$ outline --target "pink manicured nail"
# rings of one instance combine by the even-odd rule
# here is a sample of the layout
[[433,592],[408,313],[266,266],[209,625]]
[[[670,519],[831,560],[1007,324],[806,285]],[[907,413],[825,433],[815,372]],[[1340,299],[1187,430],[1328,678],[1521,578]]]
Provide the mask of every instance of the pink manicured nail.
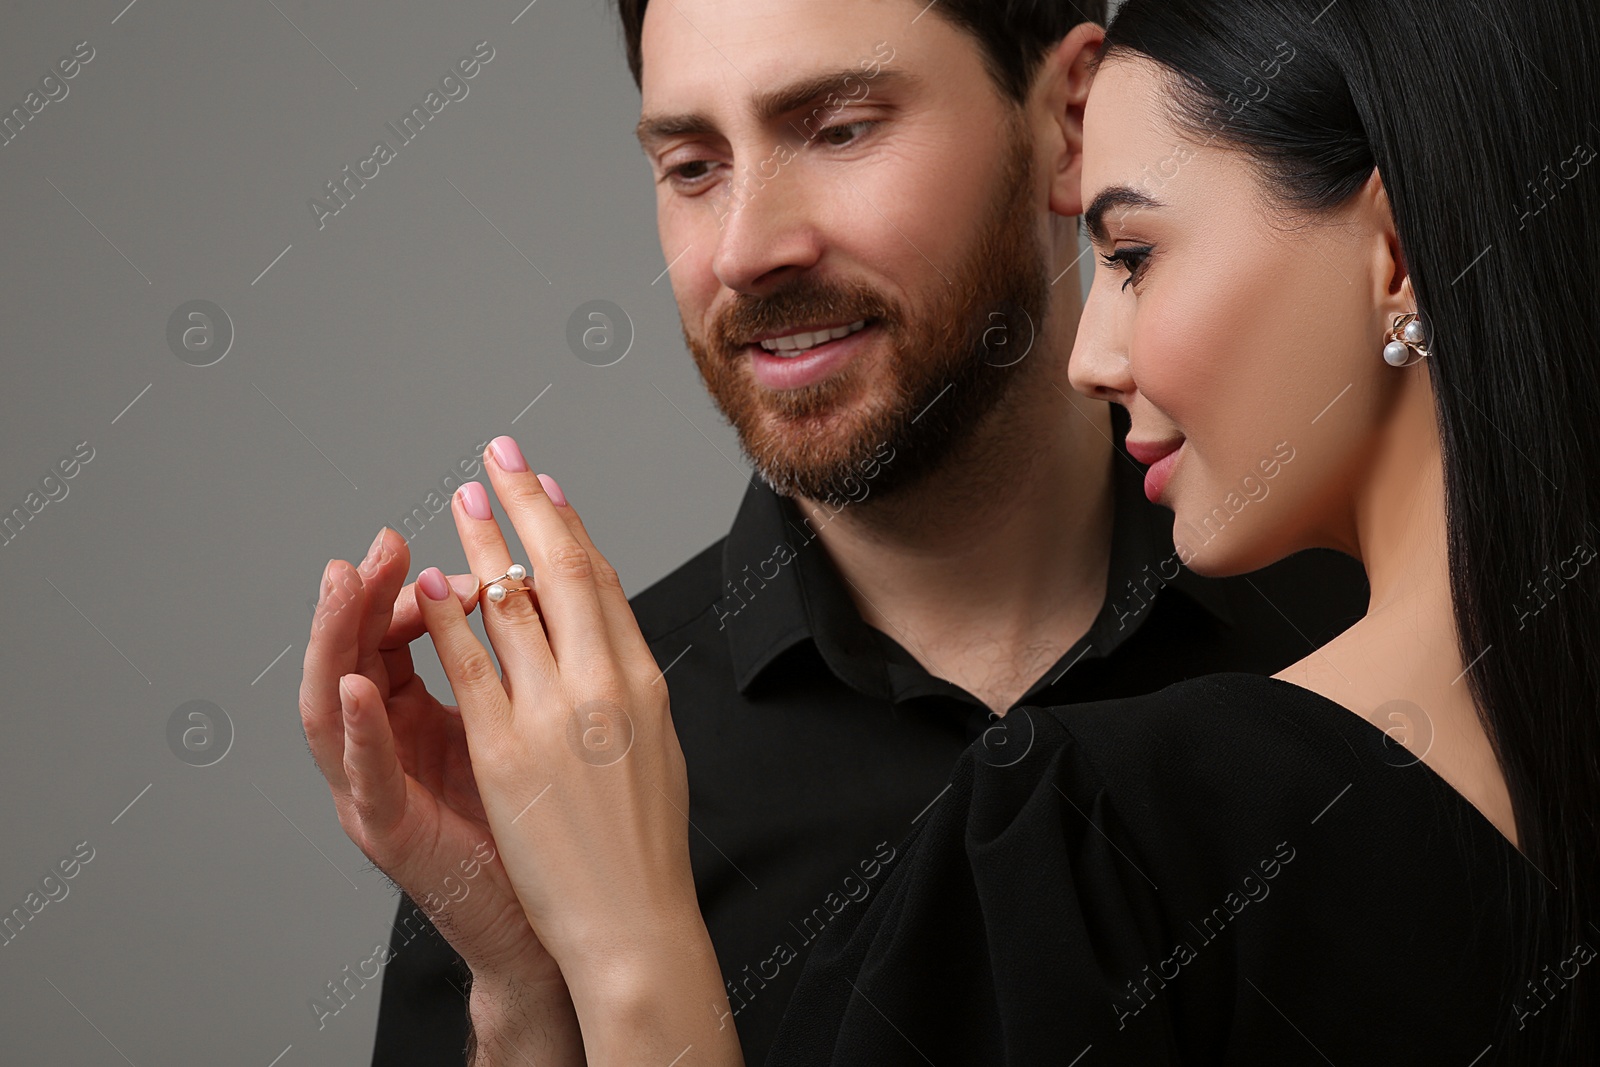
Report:
[[475,481],[465,482],[456,492],[461,500],[466,511],[471,517],[481,520],[487,520],[491,518],[491,511],[486,491],[482,484]]
[[478,591],[479,581],[472,575],[450,576],[449,582],[459,599],[464,602],[473,596]]
[[555,505],[560,506],[567,506],[567,501],[561,489],[554,479],[548,475],[541,473],[538,478],[545,491]]
[[518,473],[528,471],[528,466],[515,440],[509,436],[502,435],[491,441],[490,447],[497,463],[504,470]]
[[436,601],[443,600],[450,592],[447,580],[440,569],[436,567],[428,567],[418,575],[417,585],[428,598]]

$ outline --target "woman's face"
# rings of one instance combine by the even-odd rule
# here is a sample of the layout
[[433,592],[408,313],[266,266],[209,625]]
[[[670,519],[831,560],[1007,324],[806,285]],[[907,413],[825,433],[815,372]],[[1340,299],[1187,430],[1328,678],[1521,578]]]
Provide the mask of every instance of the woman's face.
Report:
[[1085,394],[1123,404],[1131,416],[1128,450],[1151,468],[1145,492],[1175,512],[1174,541],[1183,562],[1199,573],[1217,575],[1249,571],[1303,548],[1323,545],[1356,552],[1353,508],[1394,398],[1394,376],[1426,372],[1424,367],[1395,369],[1383,362],[1384,305],[1393,301],[1394,263],[1375,198],[1364,193],[1329,215],[1290,215],[1265,200],[1254,164],[1238,151],[1179,130],[1171,118],[1163,69],[1147,59],[1117,55],[1102,64],[1085,109],[1084,218],[1100,263],[1082,316],[1069,371],[1074,386]]

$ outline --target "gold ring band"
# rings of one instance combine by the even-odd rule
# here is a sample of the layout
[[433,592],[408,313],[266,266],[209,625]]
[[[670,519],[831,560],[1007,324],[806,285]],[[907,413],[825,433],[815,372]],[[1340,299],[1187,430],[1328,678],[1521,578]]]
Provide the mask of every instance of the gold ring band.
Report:
[[[527,580],[529,576],[527,569],[520,564],[512,564],[505,574],[487,580],[479,579],[479,589],[489,601],[498,603],[510,593],[525,592],[532,596],[534,590]],[[508,580],[524,583],[513,587],[504,584]]]

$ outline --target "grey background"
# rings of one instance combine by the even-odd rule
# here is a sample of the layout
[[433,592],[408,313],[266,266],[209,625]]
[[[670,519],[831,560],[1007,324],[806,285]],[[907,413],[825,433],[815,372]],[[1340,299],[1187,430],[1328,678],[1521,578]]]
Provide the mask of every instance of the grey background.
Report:
[[[0,109],[9,113],[80,40],[96,54],[0,153],[0,345],[0,514],[20,506],[82,441],[94,454],[0,552],[4,839],[0,915],[11,912],[84,840],[95,855],[0,953],[0,1060],[32,1064],[366,1064],[380,995],[377,980],[320,1030],[309,1001],[388,940],[396,896],[343,833],[302,735],[295,703],[318,578],[328,557],[358,560],[381,524],[398,525],[481,440],[511,431],[536,469],[555,474],[634,593],[725,532],[749,475],[735,439],[706,398],[683,342],[657,233],[650,171],[631,134],[640,104],[605,0],[319,5],[306,0],[143,0],[59,6],[35,0],[0,17]],[[483,39],[496,53],[467,86],[320,231],[307,202],[379,140]],[[601,368],[576,359],[566,342],[569,315],[597,298],[620,305],[635,330],[626,358]],[[219,362],[193,367],[168,348],[168,317],[190,300],[213,301],[231,318],[236,338]],[[233,724],[232,746],[208,767],[189,766],[168,746],[168,720],[194,699],[218,705]],[[466,569],[447,510],[411,538],[413,568]],[[428,645],[417,662],[436,694],[448,691]]]

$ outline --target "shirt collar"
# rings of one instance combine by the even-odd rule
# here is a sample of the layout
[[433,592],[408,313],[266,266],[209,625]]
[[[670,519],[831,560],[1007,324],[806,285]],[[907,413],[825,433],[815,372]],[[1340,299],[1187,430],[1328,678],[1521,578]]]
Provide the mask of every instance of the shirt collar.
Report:
[[[809,638],[827,667],[843,681],[865,694],[886,699],[893,693],[880,639],[861,617],[837,568],[833,565],[818,534],[848,503],[835,507],[819,502],[810,514],[753,477],[722,550],[722,586],[715,610],[728,639],[736,686],[744,694],[780,655]],[[1106,600],[1089,630],[1067,655],[1109,655],[1141,626],[1166,588],[1188,597],[1224,624],[1234,623],[1222,588],[1180,566],[1171,538],[1173,515],[1144,497],[1142,471],[1122,448],[1129,424],[1124,409],[1113,404],[1113,531]]]
[[764,670],[785,651],[809,638],[835,675],[863,692],[887,695],[887,680],[873,635],[848,595],[844,579],[828,557],[818,532],[837,516],[839,510],[820,503],[807,515],[794,500],[781,496],[758,479],[752,479],[723,548],[721,596],[716,606],[721,628],[727,633],[737,687],[746,693]]

